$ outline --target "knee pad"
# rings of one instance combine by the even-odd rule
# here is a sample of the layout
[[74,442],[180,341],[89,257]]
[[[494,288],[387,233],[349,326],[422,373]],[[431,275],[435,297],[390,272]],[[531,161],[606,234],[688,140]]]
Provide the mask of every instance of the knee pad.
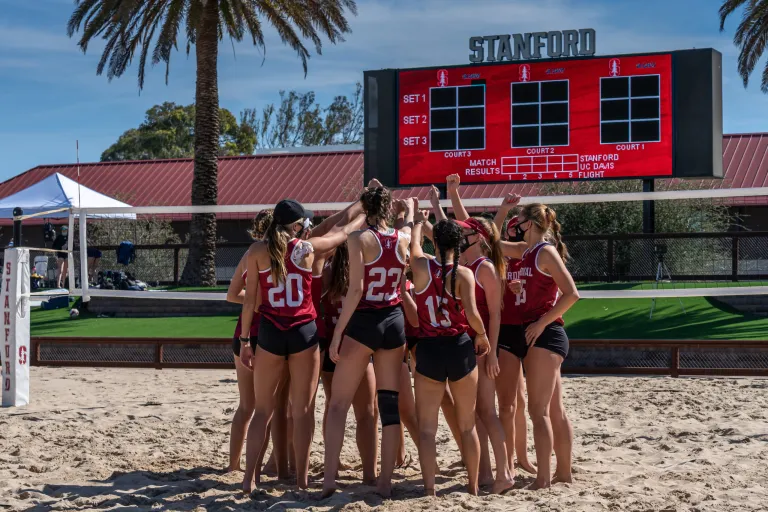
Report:
[[398,400],[399,393],[397,391],[385,390],[378,390],[377,393],[379,413],[381,420],[382,427],[386,427],[392,425],[399,425],[400,423]]

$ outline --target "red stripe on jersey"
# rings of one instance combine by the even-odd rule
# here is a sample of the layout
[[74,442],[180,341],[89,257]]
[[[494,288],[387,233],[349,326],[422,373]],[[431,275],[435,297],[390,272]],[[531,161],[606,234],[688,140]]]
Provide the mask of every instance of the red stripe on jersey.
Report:
[[285,256],[285,263],[287,274],[283,282],[273,283],[271,269],[262,270],[259,275],[262,298],[262,303],[259,311],[277,327],[282,330],[288,330],[296,326],[304,324],[315,319],[317,315],[312,300],[312,276],[311,269],[304,269],[297,266],[292,260],[291,256],[299,241],[298,239],[293,239],[288,244]]
[[507,260],[507,282],[503,294],[503,302],[504,306],[501,312],[501,324],[508,325],[522,325],[522,305],[521,307],[522,294],[516,294],[511,291],[508,285],[510,281],[519,279],[519,271],[521,263],[521,259],[513,259],[511,258]]
[[[250,333],[250,338],[256,338],[258,335],[260,320],[260,314],[255,312],[253,315],[251,324]],[[242,329],[242,313],[238,316],[238,321],[235,328],[234,337],[238,339],[241,335]],[[247,280],[247,270],[242,273],[243,280]]]
[[[431,280],[422,292],[416,292],[414,296],[417,308],[421,333],[421,337],[455,336],[465,333],[469,327],[464,310],[461,306],[460,299],[451,296],[450,290],[447,286],[443,297],[443,277],[441,265],[432,259],[428,261]],[[446,272],[450,272],[453,265],[446,265]]]
[[374,228],[369,228],[370,232],[374,234],[380,246],[381,250],[379,257],[371,263],[366,263],[364,271],[363,295],[356,309],[376,309],[394,306],[401,302],[400,289],[400,281],[404,272],[405,264],[400,258],[398,253],[399,231],[394,229],[392,234],[384,234]]
[[[523,291],[521,295],[522,319],[523,323],[535,322],[552,309],[557,301],[558,287],[552,277],[542,272],[538,266],[538,256],[544,247],[551,244],[542,242],[525,252],[521,261],[518,274],[523,286]],[[562,319],[555,320],[562,324]]]
[[[486,261],[490,261],[489,258],[482,256],[467,266],[473,273],[475,280],[475,296],[477,308],[487,332],[490,320],[489,308],[485,291],[480,284],[478,277],[478,272],[482,264]],[[468,333],[473,338],[477,335],[470,325]]]

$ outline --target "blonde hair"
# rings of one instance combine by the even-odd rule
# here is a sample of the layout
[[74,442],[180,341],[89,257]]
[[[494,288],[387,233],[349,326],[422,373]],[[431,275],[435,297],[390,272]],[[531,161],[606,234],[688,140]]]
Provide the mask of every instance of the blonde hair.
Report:
[[521,213],[526,220],[529,220],[539,228],[546,236],[551,233],[551,238],[563,262],[567,262],[569,255],[566,245],[562,240],[562,234],[561,225],[557,220],[556,213],[552,208],[540,203],[534,203],[523,206]]
[[290,229],[295,223],[284,225],[277,224],[273,219],[266,231],[264,238],[266,239],[268,253],[270,258],[271,275],[274,284],[284,282],[287,272],[285,262],[285,258],[288,244],[294,236]]

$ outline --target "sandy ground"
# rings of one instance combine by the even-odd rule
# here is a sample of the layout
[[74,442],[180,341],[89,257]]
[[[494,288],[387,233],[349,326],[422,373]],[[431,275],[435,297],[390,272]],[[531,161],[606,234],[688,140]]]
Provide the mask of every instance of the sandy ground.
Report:
[[[233,371],[33,368],[33,406],[0,411],[0,510],[226,510],[257,509],[366,510],[379,507],[385,510],[524,510],[743,511],[768,509],[768,379],[687,379],[619,377],[582,377],[565,379],[567,408],[575,428],[575,482],[538,493],[517,489],[502,497],[483,492],[479,498],[465,494],[466,473],[456,465],[459,454],[444,422],[438,435],[440,475],[436,500],[423,497],[415,448],[407,441],[415,462],[396,473],[393,500],[384,500],[359,483],[360,473],[352,470],[341,474],[342,491],[322,502],[317,500],[322,468],[322,444],[319,413],[311,464],[313,487],[310,492],[295,492],[290,485],[267,479],[262,491],[249,498],[238,492],[241,474],[222,474],[228,459],[228,430],[238,396]],[[358,462],[350,414],[342,460],[354,467]],[[518,488],[533,480],[525,473],[518,477]],[[322,411],[322,387],[317,408]]]

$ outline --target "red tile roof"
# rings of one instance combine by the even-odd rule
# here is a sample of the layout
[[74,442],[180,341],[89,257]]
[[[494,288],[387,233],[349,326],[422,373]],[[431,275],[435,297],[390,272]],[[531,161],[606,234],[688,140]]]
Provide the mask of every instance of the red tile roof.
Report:
[[[286,196],[304,202],[339,202],[353,200],[362,186],[363,151],[348,151],[308,152],[220,158],[219,167],[219,204],[273,204]],[[176,205],[189,205],[193,166],[192,159],[88,163],[80,165],[80,184],[135,206]],[[732,188],[768,186],[768,133],[725,135],[723,140],[725,178],[721,180],[702,180],[694,182],[695,188]],[[77,166],[72,164],[38,166],[0,184],[0,199],[23,189],[56,172],[77,180]],[[542,185],[535,184],[499,184],[468,187],[463,190],[463,196],[469,198],[499,197],[513,191],[525,196],[535,195]],[[429,196],[426,187],[398,190],[395,195],[402,198],[412,194],[425,199]],[[666,180],[659,180],[659,188],[664,188]]]

